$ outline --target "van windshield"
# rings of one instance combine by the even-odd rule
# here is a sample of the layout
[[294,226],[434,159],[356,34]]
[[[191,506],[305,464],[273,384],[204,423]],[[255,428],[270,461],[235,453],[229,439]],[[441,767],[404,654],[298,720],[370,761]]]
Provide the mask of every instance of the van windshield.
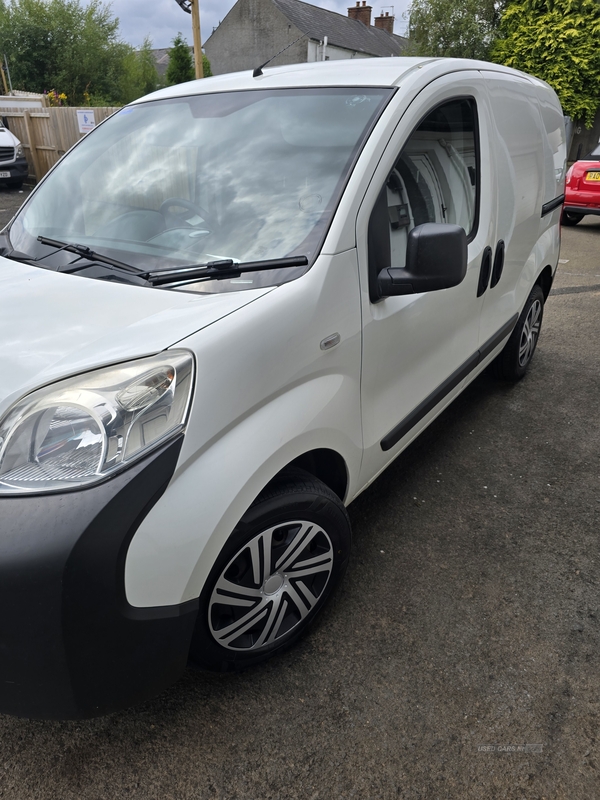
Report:
[[[227,259],[251,262],[306,255],[309,263],[316,257],[352,167],[371,129],[393,91],[381,88],[320,88],[233,92],[151,101],[122,109],[74,148],[45,180],[13,222],[9,232],[12,249],[37,260],[46,268],[65,269],[79,256],[37,241],[39,236],[77,244],[140,269],[151,271]],[[225,280],[212,280],[186,287],[187,291],[217,292],[277,284],[301,275],[307,267],[256,272]]]

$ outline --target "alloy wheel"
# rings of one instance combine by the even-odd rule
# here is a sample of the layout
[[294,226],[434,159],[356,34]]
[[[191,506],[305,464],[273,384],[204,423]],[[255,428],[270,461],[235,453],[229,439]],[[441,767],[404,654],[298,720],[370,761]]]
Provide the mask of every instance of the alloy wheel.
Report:
[[519,347],[519,364],[522,368],[527,365],[531,358],[535,349],[540,330],[542,310],[542,305],[540,301],[536,299],[531,306],[524,323],[521,335]]
[[210,631],[215,641],[226,649],[245,652],[255,651],[280,639],[302,622],[317,604],[327,585],[333,568],[334,554],[331,539],[324,529],[312,521],[294,520],[268,528],[257,535],[244,545],[230,561],[219,577],[212,592],[208,612]]

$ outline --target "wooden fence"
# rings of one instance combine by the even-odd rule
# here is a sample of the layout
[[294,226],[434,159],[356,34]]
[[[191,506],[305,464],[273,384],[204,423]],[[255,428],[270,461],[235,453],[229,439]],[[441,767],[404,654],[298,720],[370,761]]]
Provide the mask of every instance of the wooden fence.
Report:
[[9,128],[23,145],[31,174],[39,181],[71,146],[81,139],[86,134],[80,133],[77,114],[77,110],[93,111],[96,125],[116,112],[119,108],[99,107],[80,109],[69,107],[46,108],[31,110],[19,108],[4,108],[0,108],[0,116],[7,118]]

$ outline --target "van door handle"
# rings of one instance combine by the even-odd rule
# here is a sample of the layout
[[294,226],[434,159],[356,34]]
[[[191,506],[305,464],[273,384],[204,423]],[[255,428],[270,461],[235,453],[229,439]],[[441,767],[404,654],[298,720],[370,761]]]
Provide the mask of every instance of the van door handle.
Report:
[[482,296],[488,287],[492,266],[492,249],[488,245],[484,250],[482,260],[477,291],[477,297]]
[[505,244],[503,240],[499,240],[496,246],[496,251],[494,257],[493,265],[490,284],[490,288],[496,287],[501,277],[503,271],[505,254]]

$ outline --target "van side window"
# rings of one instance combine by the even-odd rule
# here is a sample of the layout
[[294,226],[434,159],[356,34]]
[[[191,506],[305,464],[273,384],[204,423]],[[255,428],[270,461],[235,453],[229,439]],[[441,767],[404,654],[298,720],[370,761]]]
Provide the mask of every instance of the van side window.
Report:
[[404,267],[406,262],[406,249],[408,233],[416,226],[429,222],[459,224],[468,235],[474,235],[476,228],[478,176],[477,121],[475,101],[468,97],[447,102],[432,110],[413,132],[403,148],[388,178],[374,209],[369,226],[369,257],[371,270],[378,271],[389,266]]

